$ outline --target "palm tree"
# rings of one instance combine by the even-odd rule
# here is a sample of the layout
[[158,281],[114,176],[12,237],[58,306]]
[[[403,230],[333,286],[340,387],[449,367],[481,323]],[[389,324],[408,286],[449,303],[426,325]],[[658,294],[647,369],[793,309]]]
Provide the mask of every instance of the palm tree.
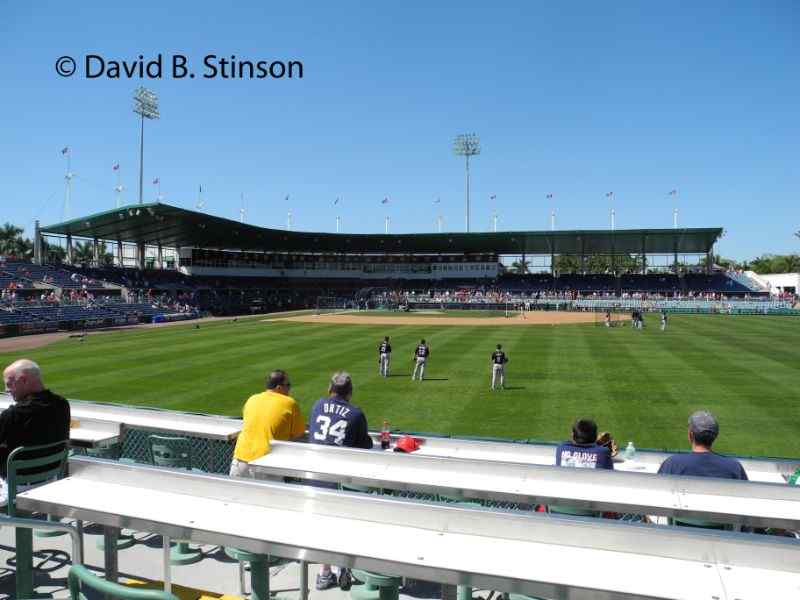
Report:
[[44,262],[63,262],[66,256],[66,252],[64,248],[60,246],[51,244],[43,237],[41,251]]
[[750,266],[753,271],[758,274],[766,274],[774,272],[773,264],[774,262],[774,257],[770,255],[765,255],[756,258],[750,261]]
[[33,242],[27,238],[22,238],[21,236],[15,239],[13,245],[14,250],[13,254],[19,257],[31,258],[33,254]]
[[517,274],[525,274],[529,273],[530,262],[524,259],[520,259],[513,262],[511,266],[513,272]]
[[779,268],[779,272],[788,273],[795,273],[800,272],[800,255],[788,255],[780,257],[778,264]]
[[92,263],[94,256],[94,252],[93,243],[89,241],[83,242],[77,241],[73,250],[73,258],[76,263]]
[[554,272],[560,274],[577,273],[580,269],[580,263],[577,257],[569,255],[559,255],[555,257],[555,261],[553,267]]
[[0,254],[16,255],[19,248],[19,241],[24,230],[8,222],[6,222],[0,229]]

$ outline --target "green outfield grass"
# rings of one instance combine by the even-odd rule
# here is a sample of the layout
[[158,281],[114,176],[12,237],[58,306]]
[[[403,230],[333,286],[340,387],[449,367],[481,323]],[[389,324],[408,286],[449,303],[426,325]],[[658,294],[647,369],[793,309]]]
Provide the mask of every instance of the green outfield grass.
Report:
[[[71,398],[157,406],[171,409],[239,415],[246,396],[262,389],[265,371],[278,367],[289,370],[294,392],[306,415],[312,403],[325,393],[331,371],[349,369],[355,382],[354,402],[363,408],[374,429],[387,417],[394,428],[450,434],[565,440],[575,416],[588,416],[613,433],[621,445],[632,439],[638,447],[686,448],[686,416],[695,409],[708,408],[718,415],[721,425],[718,451],[744,454],[800,457],[800,352],[800,319],[789,317],[672,316],[667,332],[659,331],[656,317],[649,317],[645,331],[587,325],[485,327],[428,325],[424,326],[390,326],[285,323],[252,319],[187,325],[90,335],[83,343],[72,338],[41,349],[1,355],[4,365],[24,355],[41,363],[48,387]],[[489,392],[489,355],[499,341],[511,358],[507,369],[510,391]],[[410,382],[412,348],[421,336],[429,341],[432,351],[425,383]],[[376,346],[384,334],[393,337],[393,377],[387,380],[378,377]]]

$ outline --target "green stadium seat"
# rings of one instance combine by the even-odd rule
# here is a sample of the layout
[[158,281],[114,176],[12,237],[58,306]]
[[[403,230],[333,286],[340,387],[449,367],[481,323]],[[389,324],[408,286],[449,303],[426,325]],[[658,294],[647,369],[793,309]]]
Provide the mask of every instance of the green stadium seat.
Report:
[[587,509],[583,509],[560,505],[551,505],[547,507],[547,512],[550,514],[574,516],[587,517],[600,517],[601,513],[600,512]]
[[[66,462],[68,454],[68,440],[48,444],[16,448],[8,457],[7,466],[7,483],[8,489],[7,512],[9,517],[21,516],[15,506],[17,491],[20,486],[40,485],[49,481],[62,478],[66,472]],[[19,527],[15,529],[16,562],[17,566],[16,579],[16,598],[25,598],[33,595],[33,530]],[[36,469],[36,473],[29,472]]]
[[[152,461],[155,466],[188,470],[199,473],[204,473],[199,469],[193,468],[192,450],[190,440],[184,437],[178,437],[154,435],[149,435],[148,440]],[[176,540],[175,546],[171,549],[170,564],[175,565],[187,565],[202,561],[203,555],[199,549],[192,549],[188,542]]]
[[354,578],[364,583],[365,585],[353,586],[350,591],[351,598],[354,600],[398,600],[399,596],[399,590],[402,580],[400,577],[387,576],[367,571],[355,569],[351,571]]
[[270,593],[270,568],[292,562],[291,560],[272,556],[254,553],[244,550],[225,546],[224,551],[227,556],[239,562],[240,591],[242,596],[246,596],[245,583],[245,573],[244,562],[250,563],[251,591],[251,600],[268,600]]

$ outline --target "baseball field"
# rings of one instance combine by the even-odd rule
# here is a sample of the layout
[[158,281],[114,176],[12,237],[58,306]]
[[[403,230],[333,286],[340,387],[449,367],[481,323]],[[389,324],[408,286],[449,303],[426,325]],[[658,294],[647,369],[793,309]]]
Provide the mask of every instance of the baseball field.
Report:
[[[722,452],[752,455],[800,457],[800,320],[790,317],[672,316],[666,332],[659,329],[657,316],[648,316],[644,330],[636,331],[626,325],[608,329],[593,322],[540,325],[476,314],[459,315],[387,316],[377,322],[372,315],[316,316],[300,322],[259,317],[97,333],[81,338],[65,338],[34,348],[20,346],[31,338],[4,340],[3,365],[24,356],[41,363],[47,387],[70,398],[155,406],[180,410],[238,415],[247,396],[263,389],[264,373],[276,367],[289,371],[295,395],[306,415],[312,403],[324,394],[332,371],[345,368],[354,376],[354,402],[364,409],[372,428],[378,428],[385,417],[393,428],[423,432],[555,441],[565,439],[576,416],[589,416],[624,444],[633,440],[637,447],[686,449],[686,418],[694,410],[705,407],[718,415],[722,432],[715,448]],[[490,392],[489,354],[501,342],[509,357],[506,391]],[[422,337],[430,343],[431,351],[425,382],[411,382],[412,351]],[[393,347],[392,376],[387,379],[378,376],[377,344],[387,334]]]

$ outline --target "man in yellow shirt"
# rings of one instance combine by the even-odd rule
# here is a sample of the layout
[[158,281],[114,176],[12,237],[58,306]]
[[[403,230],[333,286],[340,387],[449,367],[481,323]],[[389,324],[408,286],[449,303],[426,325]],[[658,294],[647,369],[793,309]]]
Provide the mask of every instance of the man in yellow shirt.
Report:
[[296,401],[290,396],[291,383],[288,374],[282,370],[275,370],[269,374],[266,383],[266,391],[252,396],[246,402],[243,409],[243,429],[238,437],[230,470],[230,476],[253,477],[254,474],[248,463],[270,452],[270,441],[275,440],[291,440],[304,436],[305,424]]

